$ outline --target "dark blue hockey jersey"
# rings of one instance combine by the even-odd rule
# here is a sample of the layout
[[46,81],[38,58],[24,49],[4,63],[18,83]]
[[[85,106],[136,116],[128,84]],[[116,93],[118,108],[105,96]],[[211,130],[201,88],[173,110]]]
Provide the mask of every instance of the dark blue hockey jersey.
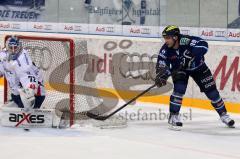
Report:
[[183,61],[186,56],[190,56],[190,55],[194,57],[192,63],[191,61],[191,65],[186,68],[185,69],[189,71],[193,71],[204,63],[204,55],[208,50],[208,43],[204,40],[199,37],[183,35],[180,35],[179,46],[179,48],[178,49],[168,48],[166,44],[163,45],[159,53],[157,63],[156,68],[158,68],[160,64],[165,65],[167,65],[170,71],[178,70],[182,64]]

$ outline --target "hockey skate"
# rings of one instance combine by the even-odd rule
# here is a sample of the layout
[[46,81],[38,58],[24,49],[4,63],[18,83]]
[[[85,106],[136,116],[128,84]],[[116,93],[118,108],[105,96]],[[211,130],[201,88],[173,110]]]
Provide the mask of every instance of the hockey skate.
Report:
[[180,131],[183,124],[182,123],[180,119],[180,115],[178,114],[176,114],[170,113],[170,116],[168,121],[169,125],[169,129],[177,131]]
[[224,114],[220,116],[221,121],[225,124],[230,128],[235,128],[234,123],[235,125],[235,121],[234,120],[230,118],[228,114]]

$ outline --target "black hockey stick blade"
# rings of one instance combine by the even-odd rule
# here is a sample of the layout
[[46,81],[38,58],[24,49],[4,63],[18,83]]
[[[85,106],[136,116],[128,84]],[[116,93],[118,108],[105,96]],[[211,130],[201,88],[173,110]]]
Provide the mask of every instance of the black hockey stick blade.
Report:
[[120,110],[124,108],[137,99],[141,96],[148,92],[149,91],[157,85],[158,84],[154,84],[147,89],[142,92],[133,98],[122,106],[117,109],[108,115],[104,116],[96,114],[89,112],[88,111],[86,115],[90,118],[93,118],[94,119],[103,121],[109,118],[113,115],[120,111]]
[[103,116],[99,115],[89,112],[87,112],[86,115],[90,118],[97,120],[99,120],[103,121],[107,119],[109,117],[107,116]]

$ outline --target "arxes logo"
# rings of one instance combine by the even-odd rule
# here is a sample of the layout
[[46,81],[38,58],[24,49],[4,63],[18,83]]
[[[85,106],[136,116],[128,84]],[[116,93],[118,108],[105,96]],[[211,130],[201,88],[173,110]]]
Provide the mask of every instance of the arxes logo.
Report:
[[32,123],[36,123],[40,124],[44,123],[45,119],[44,121],[44,115],[31,115],[31,113],[27,114],[23,113],[22,114],[18,114],[10,113],[9,121],[12,122],[16,122],[18,123],[14,126],[17,127],[25,121],[28,121],[26,122],[30,124]]

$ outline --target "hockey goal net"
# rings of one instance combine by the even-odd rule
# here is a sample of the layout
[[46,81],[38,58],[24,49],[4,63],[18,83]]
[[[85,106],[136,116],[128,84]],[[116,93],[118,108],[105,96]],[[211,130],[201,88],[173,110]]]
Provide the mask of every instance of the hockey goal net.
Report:
[[[54,109],[63,112],[64,118],[68,121],[70,126],[79,121],[82,123],[82,121],[93,120],[88,118],[83,112],[91,110],[96,109],[96,107],[100,114],[102,109],[98,107],[102,102],[95,90],[90,88],[96,88],[96,83],[84,80],[87,69],[88,61],[89,61],[88,56],[80,56],[88,54],[87,51],[86,41],[79,41],[66,38],[45,37],[25,36],[18,36],[22,45],[29,53],[33,61],[41,70],[43,74],[45,83],[46,93],[46,97],[44,103],[42,104],[42,108],[50,109]],[[120,120],[115,118],[103,123],[100,122],[96,124],[110,126],[114,127],[119,125],[124,126],[126,125],[126,121]],[[5,80],[4,89],[4,102],[8,101],[10,96],[10,92],[7,86],[7,82]],[[11,36],[6,36],[5,41],[10,37]],[[81,85],[79,88],[79,84]]]

